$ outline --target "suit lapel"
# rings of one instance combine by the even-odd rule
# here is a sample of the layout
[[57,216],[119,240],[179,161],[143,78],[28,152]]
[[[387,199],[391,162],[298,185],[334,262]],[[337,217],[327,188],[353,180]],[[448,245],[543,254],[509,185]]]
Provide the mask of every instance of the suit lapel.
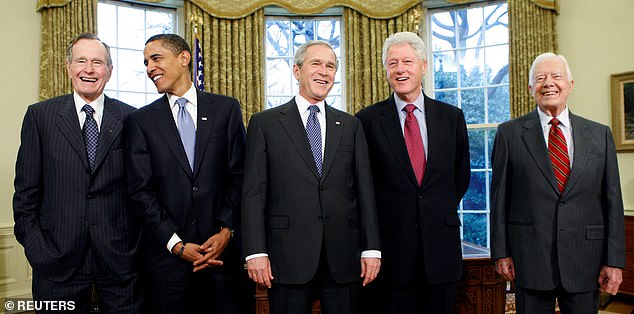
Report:
[[424,177],[422,186],[424,185],[425,181],[434,170],[434,163],[442,157],[444,143],[446,142],[443,138],[444,134],[448,134],[450,133],[445,131],[448,126],[446,118],[441,117],[441,113],[437,109],[436,101],[423,94],[424,98],[425,120],[426,125],[428,142],[427,145],[427,159]]
[[60,108],[58,112],[58,119],[56,123],[61,132],[68,141],[70,145],[80,157],[80,159],[87,170],[89,166],[87,158],[86,150],[81,129],[72,94],[70,94],[65,96],[61,99]]
[[104,111],[101,123],[98,142],[97,151],[95,159],[95,169],[97,169],[104,159],[110,149],[111,145],[120,133],[122,129],[122,121],[121,123],[122,115],[121,110],[117,108],[111,99],[105,96],[104,105]]
[[386,103],[382,104],[382,116],[381,125],[388,144],[393,152],[395,157],[410,180],[412,184],[418,187],[419,186],[410,161],[402,129],[400,125],[400,120],[398,115],[394,98],[394,94],[392,94]]
[[172,153],[179,164],[187,174],[191,177],[192,173],[179,133],[166,95],[161,98],[161,102],[155,106],[154,111],[153,118],[157,126],[157,128],[164,139],[168,148]]
[[559,190],[557,186],[555,177],[549,157],[547,148],[538,115],[536,111],[533,111],[530,116],[525,122],[523,128],[522,140],[523,140],[532,158],[544,176],[546,180],[558,194]]
[[338,112],[337,112],[326,104],[325,105],[326,137],[324,157],[322,171],[322,178],[326,177],[333,163],[334,159],[340,140],[343,126]]
[[212,106],[213,101],[210,96],[197,90],[197,110],[198,114],[197,121],[196,139],[195,150],[195,162],[194,171],[195,169],[194,177],[197,175],[199,170],[207,148],[210,136],[215,120],[215,111],[213,105]]
[[[310,147],[306,133],[306,129],[303,125],[294,97],[292,100],[279,108],[281,116],[279,121],[288,136],[304,162],[317,178],[319,178],[314,159]],[[322,172],[323,174],[323,167]]]
[[590,141],[588,134],[587,125],[575,115],[570,112],[570,122],[572,125],[572,133],[574,148],[573,162],[570,175],[562,196],[562,197],[569,192],[578,181],[581,175],[581,172],[585,167],[588,155],[588,145]]

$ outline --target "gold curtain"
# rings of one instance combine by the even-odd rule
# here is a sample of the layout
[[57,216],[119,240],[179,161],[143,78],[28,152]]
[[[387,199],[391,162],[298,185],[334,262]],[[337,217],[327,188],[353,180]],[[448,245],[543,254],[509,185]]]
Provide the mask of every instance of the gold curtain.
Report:
[[[552,1],[554,5],[553,8],[544,8],[533,1],[517,0],[508,0],[510,49],[509,56],[511,119],[527,113],[535,108],[534,102],[528,90],[528,75],[532,62],[537,55],[546,52],[556,52],[558,48],[555,20],[556,12],[556,2]],[[542,0],[541,2],[550,2]]]
[[388,19],[373,19],[357,11],[346,7],[344,11],[346,66],[346,99],[349,112],[355,113],[361,109],[376,102],[387,98],[390,94],[390,88],[388,84],[385,70],[382,63],[382,48],[384,40],[390,35],[396,32],[407,31],[416,32],[424,17],[423,7],[419,4],[410,8],[399,16]]
[[214,17],[195,4],[191,1],[185,1],[186,31],[186,37],[193,48],[194,40],[194,25],[196,25],[197,35],[202,45],[204,68],[205,89],[213,93],[228,95],[236,98],[241,102],[243,118],[245,125],[252,114],[261,111],[264,107],[264,48],[263,44],[265,23],[263,10],[262,8],[245,17],[237,19],[225,19]]
[[81,33],[96,33],[96,18],[97,0],[39,0],[37,8],[41,15],[41,38],[39,92],[39,98],[42,100],[72,92],[71,82],[68,78],[65,65],[66,57],[66,47],[73,37]]

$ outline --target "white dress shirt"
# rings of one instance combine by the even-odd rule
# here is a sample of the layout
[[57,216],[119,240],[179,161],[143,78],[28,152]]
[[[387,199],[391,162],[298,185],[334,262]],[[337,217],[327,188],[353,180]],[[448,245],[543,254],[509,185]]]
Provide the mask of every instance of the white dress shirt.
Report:
[[84,105],[87,104],[91,106],[95,111],[93,114],[93,118],[94,118],[97,124],[99,131],[101,128],[101,124],[104,110],[104,106],[105,98],[103,92],[97,99],[90,103],[88,103],[80,97],[76,90],[73,95],[75,106],[79,120],[79,125],[82,130],[85,122],[86,117],[86,113],[82,110]]

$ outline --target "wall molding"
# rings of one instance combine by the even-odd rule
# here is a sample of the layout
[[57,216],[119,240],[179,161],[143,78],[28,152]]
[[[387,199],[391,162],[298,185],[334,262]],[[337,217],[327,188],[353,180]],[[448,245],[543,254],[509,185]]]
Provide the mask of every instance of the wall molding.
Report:
[[13,224],[9,225],[0,225],[0,298],[15,297],[31,297],[31,290],[32,270],[25,256],[23,247],[17,241],[13,232]]

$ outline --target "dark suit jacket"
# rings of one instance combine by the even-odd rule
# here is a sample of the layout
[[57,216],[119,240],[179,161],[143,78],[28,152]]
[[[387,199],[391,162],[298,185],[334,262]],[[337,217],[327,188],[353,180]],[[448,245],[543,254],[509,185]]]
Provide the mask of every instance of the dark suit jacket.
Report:
[[512,257],[515,265],[516,281],[518,286],[531,289],[544,290],[554,289],[560,281],[568,292],[578,292],[595,290],[601,265],[624,268],[624,217],[615,147],[609,128],[570,113],[574,151],[571,173],[564,192],[559,194],[537,111],[533,112],[500,125],[497,132],[492,156],[493,170],[491,201],[491,242],[492,258]]
[[[417,269],[424,267],[428,280],[434,284],[458,281],[462,273],[461,241],[459,232],[460,222],[457,212],[458,206],[469,185],[470,172],[469,146],[464,116],[460,109],[424,96],[424,104],[428,138],[428,150],[427,163],[422,185],[418,185],[412,168],[399,119],[393,94],[387,100],[377,103],[358,112],[357,117],[361,120],[367,136],[371,158],[383,248],[381,277],[391,285],[410,285],[415,283]],[[424,265],[417,264],[417,256],[422,242]]]
[[98,261],[112,277],[118,280],[126,280],[137,273],[133,265],[138,239],[138,233],[131,222],[126,201],[124,165],[121,134],[124,117],[135,109],[117,100],[105,97],[103,118],[101,124],[94,173],[90,171],[84,142],[72,94],[68,94],[29,106],[24,119],[16,166],[15,192],[13,201],[16,239],[25,247],[25,253],[34,270],[49,280],[63,281],[71,277],[84,260],[88,247],[92,246]]
[[[143,218],[144,236],[147,240],[147,271],[150,276],[164,280],[179,280],[193,268],[191,264],[168,252],[166,245],[173,234],[177,233],[183,241],[201,244],[224,226],[235,228],[234,215],[239,208],[244,158],[244,146],[245,136],[239,102],[234,98],[197,91],[197,123],[194,172],[190,168],[166,95],[130,115],[125,124],[127,147],[126,163],[128,168],[128,184],[133,210]],[[234,240],[221,257],[227,267],[232,264],[230,260]],[[239,252],[235,252],[234,260],[239,259]]]
[[318,267],[323,246],[326,252],[328,265],[335,280],[339,283],[351,283],[360,279],[360,255],[363,250],[380,250],[375,203],[366,142],[358,119],[325,105],[326,135],[322,177],[318,175],[304,127],[294,99],[279,107],[252,115],[247,134],[247,154],[242,202],[243,251],[245,256],[257,253],[268,253],[276,283],[287,284],[304,284],[313,278]]

